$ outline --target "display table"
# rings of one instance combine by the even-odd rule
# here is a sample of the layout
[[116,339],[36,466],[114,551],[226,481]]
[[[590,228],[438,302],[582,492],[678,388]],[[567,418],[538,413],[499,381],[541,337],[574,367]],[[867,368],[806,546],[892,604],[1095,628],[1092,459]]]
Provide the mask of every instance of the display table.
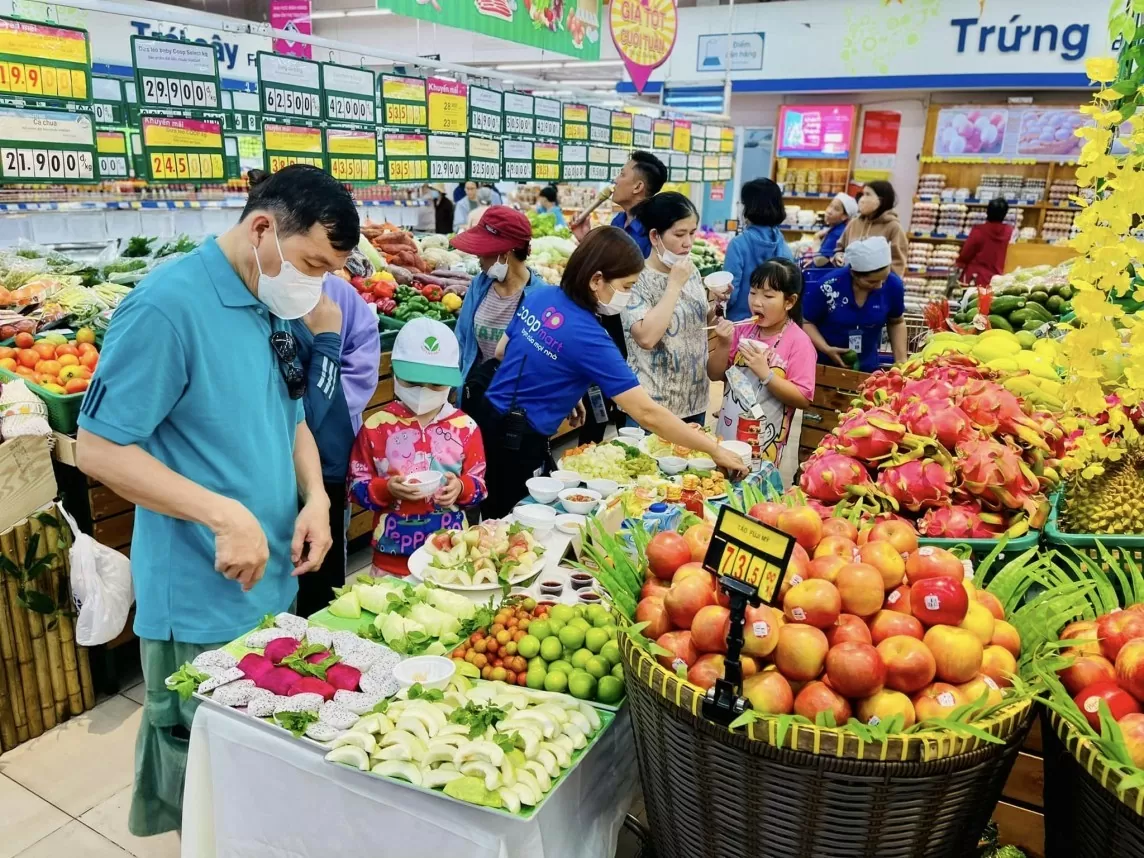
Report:
[[381,858],[441,858],[447,856],[474,858],[609,858],[615,853],[618,835],[638,783],[633,737],[626,709],[532,819],[518,819],[427,794],[325,762],[320,748],[292,739],[237,713],[224,712],[207,704],[199,707],[193,724],[186,775],[181,853],[184,858]]

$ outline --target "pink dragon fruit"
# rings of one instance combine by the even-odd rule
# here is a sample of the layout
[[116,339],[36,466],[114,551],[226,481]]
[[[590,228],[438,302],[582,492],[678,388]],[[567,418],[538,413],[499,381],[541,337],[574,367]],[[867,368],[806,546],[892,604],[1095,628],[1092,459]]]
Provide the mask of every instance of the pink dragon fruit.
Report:
[[969,440],[977,433],[970,420],[962,410],[946,399],[911,400],[903,409],[900,416],[903,423],[912,434],[936,439],[947,450],[953,451],[959,443]]
[[966,385],[958,404],[962,411],[988,436],[999,432],[1019,439],[1029,446],[1044,450],[1048,449],[1041,426],[1022,411],[1019,400],[1005,388],[991,381],[973,380]]
[[835,447],[838,452],[858,459],[865,462],[875,462],[893,453],[905,435],[906,428],[891,411],[885,408],[873,408],[865,410],[855,410],[846,415],[834,433],[839,439]]
[[875,405],[882,405],[892,400],[907,380],[900,370],[895,367],[888,370],[879,370],[873,373],[865,382],[859,391],[859,398],[864,402]]
[[997,514],[983,513],[979,504],[973,502],[942,507],[929,510],[918,522],[918,532],[925,537],[960,539],[971,538],[992,538],[1004,530],[1003,518]]
[[273,640],[268,643],[264,650],[264,655],[273,665],[279,665],[283,659],[292,654],[299,648],[300,643],[297,639],[290,637],[286,637]]
[[800,485],[803,491],[812,498],[829,503],[837,502],[848,495],[848,488],[852,486],[869,486],[871,483],[869,474],[863,464],[855,459],[834,451],[818,451],[804,463]]
[[[968,355],[954,354],[945,354],[920,363],[917,369],[927,378],[944,381],[955,387],[962,387],[972,380],[979,379],[992,379],[997,377],[997,373]],[[907,374],[909,369],[910,365],[906,365]]]
[[326,671],[327,677],[326,681],[336,689],[354,691],[358,689],[361,676],[361,672],[352,666],[342,663],[331,665]]
[[954,481],[948,466],[934,459],[909,459],[897,464],[884,465],[877,478],[877,484],[884,494],[896,501],[899,507],[914,512],[949,504]]
[[955,389],[948,382],[932,378],[912,379],[900,390],[894,400],[894,408],[900,411],[912,401],[932,401],[951,400],[955,394]]
[[1019,450],[1009,443],[1002,443],[991,438],[982,438],[958,447],[959,461],[964,489],[987,507],[993,509],[1027,510],[1033,517],[1039,514],[1041,503],[1035,496],[1040,488],[1039,480],[1021,457]]

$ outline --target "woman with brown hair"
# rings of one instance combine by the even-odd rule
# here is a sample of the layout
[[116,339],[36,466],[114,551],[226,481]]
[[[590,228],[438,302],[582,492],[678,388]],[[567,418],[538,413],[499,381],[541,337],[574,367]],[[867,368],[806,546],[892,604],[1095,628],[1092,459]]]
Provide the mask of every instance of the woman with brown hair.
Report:
[[552,467],[549,440],[567,416],[578,426],[585,416],[580,400],[594,383],[640,425],[671,442],[707,453],[722,467],[735,474],[745,473],[741,458],[721,448],[713,438],[689,426],[647,395],[596,315],[615,315],[628,305],[632,288],[645,263],[638,246],[622,229],[604,225],[591,231],[570,257],[559,287],[541,287],[526,295],[497,348],[503,359],[482,402],[466,404],[480,425],[486,448],[488,499],[481,509],[486,517],[503,517],[527,494],[525,480]]

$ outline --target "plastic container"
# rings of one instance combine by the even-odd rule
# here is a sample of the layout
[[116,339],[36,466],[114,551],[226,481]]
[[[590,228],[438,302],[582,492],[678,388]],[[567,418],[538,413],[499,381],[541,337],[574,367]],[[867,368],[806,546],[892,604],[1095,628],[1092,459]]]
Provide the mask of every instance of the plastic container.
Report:
[[682,517],[683,509],[677,505],[670,505],[662,502],[658,502],[650,505],[640,518],[644,528],[650,533],[672,530],[676,529]]
[[405,485],[417,488],[420,498],[427,498],[434,494],[442,484],[445,477],[443,473],[435,471],[422,471],[406,475],[403,479]]
[[48,424],[52,429],[65,434],[74,434],[77,428],[78,418],[86,392],[60,395],[48,391],[28,379],[7,370],[0,369],[0,382],[8,382],[19,379],[24,381],[30,390],[44,401],[47,411]]
[[1121,556],[1128,556],[1138,564],[1144,563],[1144,535],[1137,536],[1117,534],[1081,534],[1064,532],[1060,528],[1060,509],[1064,496],[1062,491],[1053,496],[1049,518],[1044,531],[1046,544],[1056,548],[1066,547],[1085,555],[1104,568],[1104,560],[1097,546],[1098,541],[1119,563]]

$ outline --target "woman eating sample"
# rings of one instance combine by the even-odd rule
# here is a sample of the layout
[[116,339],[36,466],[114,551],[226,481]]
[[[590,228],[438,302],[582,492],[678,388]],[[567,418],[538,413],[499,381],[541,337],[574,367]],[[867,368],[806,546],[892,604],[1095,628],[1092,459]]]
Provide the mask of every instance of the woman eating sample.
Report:
[[503,517],[527,494],[526,479],[551,467],[549,440],[567,416],[576,426],[583,420],[582,398],[593,383],[642,426],[669,441],[705,453],[734,476],[746,473],[741,457],[720,447],[713,438],[689,426],[651,398],[636,378],[595,314],[616,315],[628,305],[632,288],[644,266],[644,258],[635,242],[617,227],[605,226],[592,230],[569,258],[559,287],[538,288],[525,297],[497,350],[504,358],[482,403],[465,403],[481,427],[486,446],[488,499],[481,509],[487,518]]

